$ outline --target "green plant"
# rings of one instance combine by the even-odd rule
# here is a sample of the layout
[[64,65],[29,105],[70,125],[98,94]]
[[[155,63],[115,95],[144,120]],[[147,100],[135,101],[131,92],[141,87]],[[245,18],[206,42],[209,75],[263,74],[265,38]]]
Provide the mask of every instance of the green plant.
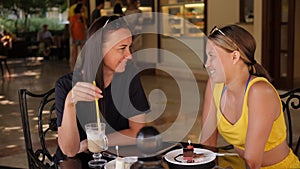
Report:
[[[28,21],[29,28],[28,31],[31,32],[35,32],[40,30],[43,24],[47,24],[49,30],[55,30],[55,31],[64,29],[64,24],[61,24],[58,19],[41,18],[35,17],[37,18],[30,18]],[[25,20],[23,19],[14,20],[5,18],[0,18],[0,23],[1,27],[0,29],[1,33],[4,29],[5,30],[11,33],[16,33],[24,32],[26,31],[25,26]],[[16,23],[17,21],[17,25]],[[17,31],[18,29],[18,32]]]
[[51,30],[60,30],[64,29],[64,25],[60,23],[58,19],[41,18],[30,18],[30,24],[29,31],[39,31],[41,29],[42,25],[46,24],[48,25],[48,29]]
[[[50,19],[45,17],[47,12],[49,8],[56,7],[60,9],[59,13],[63,13],[67,8],[68,0],[21,0],[23,1],[17,0],[4,0],[0,2],[0,11],[1,9],[0,18],[0,30],[7,30],[14,33],[31,31],[35,31],[40,29],[41,24],[47,23],[50,29],[57,30],[61,29],[65,26],[59,24],[58,19]],[[16,19],[8,20],[8,13],[12,12],[18,15],[21,11],[23,14],[23,19]],[[44,21],[38,21],[42,19]]]

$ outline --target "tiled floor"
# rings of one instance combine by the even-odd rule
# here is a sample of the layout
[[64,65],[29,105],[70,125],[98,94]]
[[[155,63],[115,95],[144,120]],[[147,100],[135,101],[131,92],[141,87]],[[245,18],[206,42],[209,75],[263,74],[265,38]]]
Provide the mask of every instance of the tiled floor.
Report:
[[[27,160],[25,152],[23,134],[18,102],[17,90],[21,88],[26,88],[33,92],[41,93],[46,91],[53,87],[58,77],[70,71],[70,69],[67,61],[53,60],[41,61],[35,58],[21,59],[9,59],[8,63],[11,73],[11,78],[6,77],[0,81],[0,142],[0,165],[23,168],[27,168]],[[197,142],[200,131],[200,119],[203,96],[205,85],[204,81],[193,82],[187,79],[176,79],[168,77],[143,74],[142,80],[145,90],[151,105],[152,111],[148,116],[149,125],[153,125],[162,133],[164,133],[165,138],[174,139],[173,136],[182,136],[183,140],[191,139],[193,142]],[[226,144],[223,140],[220,140],[219,145]],[[56,146],[52,145],[51,149],[53,152]],[[36,132],[31,135],[37,137]],[[192,88],[196,86],[198,91]],[[55,142],[55,139],[48,141]],[[295,132],[300,132],[298,128]]]
[[32,91],[39,93],[43,92],[53,87],[57,77],[69,71],[69,67],[67,61],[41,61],[37,58],[17,59],[13,58],[8,60],[8,64],[11,74],[9,79],[7,76],[7,71],[6,73],[6,77],[0,81],[1,86],[0,89],[0,150],[0,165],[18,167],[23,168],[27,168],[27,160],[25,152],[22,125],[20,115],[18,100],[17,90],[21,88],[26,88]]

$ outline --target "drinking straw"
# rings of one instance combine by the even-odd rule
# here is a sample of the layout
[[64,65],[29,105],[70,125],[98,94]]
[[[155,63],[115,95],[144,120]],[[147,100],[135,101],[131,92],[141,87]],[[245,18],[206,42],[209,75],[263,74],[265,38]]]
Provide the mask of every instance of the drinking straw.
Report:
[[119,148],[117,144],[115,147],[117,155],[118,158],[119,156],[119,150],[118,152]]
[[[96,110],[97,118],[98,130],[101,131],[101,127],[100,122],[101,124],[100,119],[100,113],[98,103],[98,99],[95,95],[95,100]],[[93,80],[93,85],[96,86],[96,82],[94,81]]]

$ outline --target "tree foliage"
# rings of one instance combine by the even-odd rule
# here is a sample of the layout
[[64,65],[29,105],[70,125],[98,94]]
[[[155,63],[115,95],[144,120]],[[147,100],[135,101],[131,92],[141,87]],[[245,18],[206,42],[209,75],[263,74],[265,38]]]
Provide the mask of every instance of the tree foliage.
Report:
[[0,0],[0,6],[5,9],[9,9],[18,8],[30,14],[33,13],[34,13],[38,10],[35,9],[39,9],[42,11],[46,11],[48,7],[59,7],[64,6],[66,5],[68,0]]
[[[68,0],[0,0],[0,10],[2,11],[6,10],[7,11],[15,11],[16,14],[23,10],[24,18],[25,16],[24,25],[25,31],[29,29],[28,19],[28,15],[30,15],[34,14],[39,16],[43,18],[44,17],[46,16],[47,9],[53,7],[57,7],[61,10],[60,12],[66,11],[67,7]],[[18,22],[18,18],[15,22],[16,26]]]

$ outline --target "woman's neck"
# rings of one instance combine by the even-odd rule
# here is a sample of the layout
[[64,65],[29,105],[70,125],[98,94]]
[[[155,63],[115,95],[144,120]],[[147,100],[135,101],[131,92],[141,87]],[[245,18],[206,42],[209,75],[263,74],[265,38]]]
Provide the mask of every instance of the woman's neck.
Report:
[[105,66],[104,65],[103,71],[104,87],[107,88],[105,87],[109,86],[112,81],[114,75],[114,71],[109,68]]
[[248,68],[247,70],[243,70],[238,72],[239,73],[234,74],[234,77],[230,79],[225,82],[225,87],[226,85],[227,90],[236,93],[234,92],[239,92],[238,88],[239,89],[244,90],[245,88],[245,86],[247,82],[250,75],[249,76]]

